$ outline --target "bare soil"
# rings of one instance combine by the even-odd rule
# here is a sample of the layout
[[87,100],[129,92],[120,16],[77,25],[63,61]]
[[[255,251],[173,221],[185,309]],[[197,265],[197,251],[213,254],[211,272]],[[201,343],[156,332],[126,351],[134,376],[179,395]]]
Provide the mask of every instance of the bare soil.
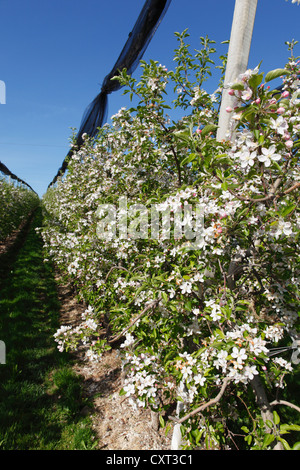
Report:
[[[109,450],[169,450],[171,445],[172,429],[165,436],[165,430],[157,427],[157,422],[150,410],[144,409],[134,410],[128,401],[126,397],[119,395],[122,387],[121,362],[115,349],[105,353],[101,362],[93,365],[83,359],[84,351],[77,353],[74,369],[83,379],[83,390],[92,406],[83,408],[82,413],[91,416],[98,443],[98,449]],[[57,275],[58,296],[61,306],[61,324],[75,325],[81,317],[81,313],[85,310],[85,306],[77,302],[71,286],[62,283],[61,279]]]

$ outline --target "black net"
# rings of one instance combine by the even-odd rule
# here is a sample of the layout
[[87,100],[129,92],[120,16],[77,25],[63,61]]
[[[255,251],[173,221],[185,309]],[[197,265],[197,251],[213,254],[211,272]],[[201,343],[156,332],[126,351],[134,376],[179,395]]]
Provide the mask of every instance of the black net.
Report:
[[19,182],[26,186],[31,190],[36,193],[29,184],[25,182],[25,181],[21,179],[10,171],[1,161],[0,163],[0,172],[1,172],[6,175]]
[[[107,118],[107,107],[108,101],[107,96],[114,91],[120,90],[121,86],[119,82],[111,79],[116,76],[125,68],[130,76],[136,68],[164,16],[172,0],[146,0],[142,10],[113,68],[109,74],[104,79],[100,93],[96,97],[85,110],[76,139],[77,148],[80,148],[83,142],[82,135],[86,134],[91,137],[94,137]],[[48,187],[55,183],[58,177],[66,171],[69,159],[74,151],[70,150],[57,174]]]

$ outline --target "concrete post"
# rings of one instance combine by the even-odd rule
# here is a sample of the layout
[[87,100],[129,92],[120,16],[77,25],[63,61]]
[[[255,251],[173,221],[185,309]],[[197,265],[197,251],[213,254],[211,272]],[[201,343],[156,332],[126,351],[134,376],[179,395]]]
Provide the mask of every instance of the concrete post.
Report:
[[[255,18],[257,5],[257,0],[236,0],[231,32],[228,54],[228,58],[224,82],[225,88],[228,83],[234,82],[239,75],[247,70],[250,49]],[[225,139],[231,139],[228,135],[230,118],[230,113],[226,112],[227,107],[234,107],[234,98],[228,94],[228,89],[224,88],[223,92],[218,125],[217,140],[221,141]]]

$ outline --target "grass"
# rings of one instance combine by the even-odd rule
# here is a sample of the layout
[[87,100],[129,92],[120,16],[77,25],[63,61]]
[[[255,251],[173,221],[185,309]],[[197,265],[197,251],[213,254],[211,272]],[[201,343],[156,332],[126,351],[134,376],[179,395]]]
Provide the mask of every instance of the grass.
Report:
[[82,392],[81,379],[71,368],[72,363],[69,356],[58,352],[52,336],[59,325],[59,303],[57,297],[55,282],[51,265],[43,262],[43,245],[40,237],[34,229],[42,223],[41,209],[38,209],[31,222],[18,237],[14,249],[0,258],[0,340],[4,341],[6,346],[6,364],[0,364],[0,450],[88,450],[96,447],[96,441],[92,431],[90,418],[80,413],[87,403]]

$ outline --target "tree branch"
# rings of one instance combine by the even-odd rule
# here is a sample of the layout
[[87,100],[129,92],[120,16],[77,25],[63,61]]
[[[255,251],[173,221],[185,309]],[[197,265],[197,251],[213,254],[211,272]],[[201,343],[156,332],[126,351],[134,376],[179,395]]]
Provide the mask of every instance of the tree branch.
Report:
[[[281,183],[283,177],[279,177],[274,183],[269,192],[265,197],[255,199],[253,198],[245,197],[238,195],[232,190],[228,187],[228,191],[234,196],[243,201],[252,202],[257,203],[267,201],[274,198],[277,190]],[[291,190],[295,188],[294,187],[289,189]]]
[[284,400],[275,400],[269,404],[271,405],[269,406],[283,405],[288,406],[300,412],[300,407],[297,406],[292,403],[289,402]]
[[293,191],[293,190],[298,188],[299,186],[300,188],[300,182],[298,183],[297,183],[285,191],[284,190],[284,194],[287,194]]
[[159,298],[152,302],[144,308],[140,314],[136,316],[132,322],[120,333],[112,338],[107,342],[112,343],[118,340],[123,336],[124,336],[127,331],[144,315],[147,311],[157,306],[161,299],[162,298]]
[[119,265],[115,265],[117,266],[112,266],[108,272],[106,276],[105,281],[106,282],[109,276],[114,269],[126,270],[124,271],[129,272],[128,269],[125,268]]
[[189,413],[183,417],[179,419],[174,417],[170,417],[171,420],[176,422],[176,423],[180,424],[187,420],[196,414],[213,405],[219,402],[224,393],[227,386],[230,381],[231,380],[227,377],[226,377],[223,382],[220,391],[216,397],[210,400]]

